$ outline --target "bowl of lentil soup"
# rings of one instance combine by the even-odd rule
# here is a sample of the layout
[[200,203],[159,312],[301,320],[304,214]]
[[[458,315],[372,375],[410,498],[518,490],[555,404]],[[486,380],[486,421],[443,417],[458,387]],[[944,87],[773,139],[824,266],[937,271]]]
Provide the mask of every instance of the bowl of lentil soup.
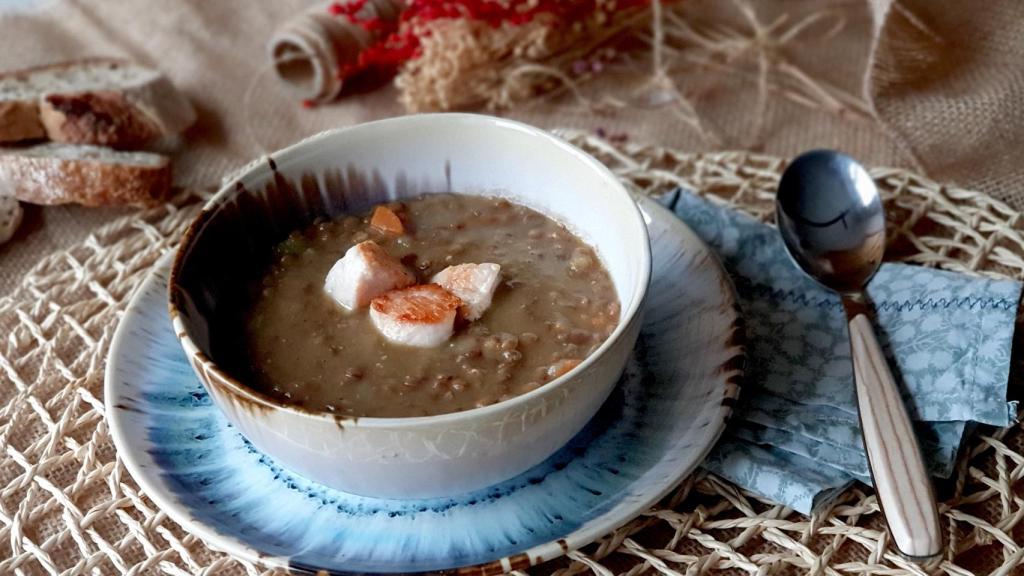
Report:
[[175,329],[195,371],[224,415],[259,449],[299,473],[333,488],[374,497],[419,498],[453,495],[488,486],[524,472],[557,451],[591,419],[613,388],[637,339],[650,273],[650,246],[640,211],[617,179],[596,160],[554,136],[525,124],[484,116],[461,114],[431,114],[386,120],[323,133],[255,162],[216,195],[189,229],[176,256],[170,284],[170,307]]

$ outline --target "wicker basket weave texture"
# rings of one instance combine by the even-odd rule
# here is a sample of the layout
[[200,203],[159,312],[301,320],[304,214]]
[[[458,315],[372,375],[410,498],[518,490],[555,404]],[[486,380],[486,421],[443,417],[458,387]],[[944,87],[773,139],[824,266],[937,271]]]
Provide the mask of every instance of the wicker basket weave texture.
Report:
[[[264,574],[263,569],[210,549],[166,516],[137,486],[116,456],[104,417],[102,390],[104,363],[112,335],[130,297],[155,262],[174,246],[208,193],[183,192],[165,206],[124,217],[100,229],[74,248],[41,260],[11,295],[0,299],[0,547],[0,574]],[[851,488],[829,508],[809,518],[745,492],[721,480],[698,472],[661,504],[599,542],[532,571],[547,574],[713,574],[1009,574],[1022,572],[1024,533],[1024,436],[1018,426],[1002,430],[984,430],[974,438],[940,510],[948,544],[942,560],[924,568],[901,559],[887,538],[874,495],[864,487]],[[911,263],[992,276],[1024,279],[1024,224],[1019,213],[982,194],[941,185],[904,170],[879,168],[870,171],[883,190],[890,220],[890,257]],[[644,145],[613,145],[579,133],[561,133],[602,160],[637,194],[656,195],[681,185],[767,220],[771,216],[773,192],[786,160],[747,153],[693,154]]]

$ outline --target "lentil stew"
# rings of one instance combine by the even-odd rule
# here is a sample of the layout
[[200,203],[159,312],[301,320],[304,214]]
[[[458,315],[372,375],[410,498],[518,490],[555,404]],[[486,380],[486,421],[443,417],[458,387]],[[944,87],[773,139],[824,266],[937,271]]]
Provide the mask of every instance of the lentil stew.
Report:
[[[606,340],[619,322],[619,304],[611,278],[593,249],[559,223],[537,211],[500,198],[433,193],[413,200],[384,205],[387,209],[318,222],[292,234],[275,248],[265,271],[253,281],[236,353],[246,359],[246,383],[284,403],[343,416],[406,417],[442,414],[488,405],[528,392],[572,369]],[[324,292],[324,280],[332,266],[352,246],[371,239],[424,284],[448,266],[466,263],[495,263],[501,266],[500,280],[487,311],[471,322],[460,316],[450,339],[435,348],[416,348],[387,342],[371,323],[366,310],[347,311]]]

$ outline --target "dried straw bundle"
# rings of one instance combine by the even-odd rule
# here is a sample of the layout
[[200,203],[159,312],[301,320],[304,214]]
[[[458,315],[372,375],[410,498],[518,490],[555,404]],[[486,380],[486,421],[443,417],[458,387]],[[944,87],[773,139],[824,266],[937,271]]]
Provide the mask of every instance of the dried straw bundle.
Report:
[[404,20],[400,33],[410,34],[418,40],[418,53],[401,67],[395,81],[403,105],[410,111],[447,110],[483,107],[489,109],[505,108],[515,102],[560,85],[574,87],[577,81],[591,72],[595,50],[649,19],[650,2],[635,0],[484,0],[475,4],[492,4],[491,11],[483,16],[468,10],[459,17],[425,17],[414,14]]

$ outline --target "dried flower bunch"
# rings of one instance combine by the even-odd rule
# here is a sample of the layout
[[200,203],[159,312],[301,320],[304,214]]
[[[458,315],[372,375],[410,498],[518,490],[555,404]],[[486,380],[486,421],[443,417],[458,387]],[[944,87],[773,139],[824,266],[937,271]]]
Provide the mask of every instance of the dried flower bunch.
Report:
[[378,40],[363,48],[354,60],[340,67],[338,75],[344,79],[370,68],[394,70],[402,104],[410,111],[445,110],[475,107],[500,108],[599,69],[601,57],[594,58],[594,50],[646,18],[651,0],[409,0],[396,23],[360,15],[376,12],[367,8],[377,0],[352,0],[329,4],[328,12],[364,29]]

